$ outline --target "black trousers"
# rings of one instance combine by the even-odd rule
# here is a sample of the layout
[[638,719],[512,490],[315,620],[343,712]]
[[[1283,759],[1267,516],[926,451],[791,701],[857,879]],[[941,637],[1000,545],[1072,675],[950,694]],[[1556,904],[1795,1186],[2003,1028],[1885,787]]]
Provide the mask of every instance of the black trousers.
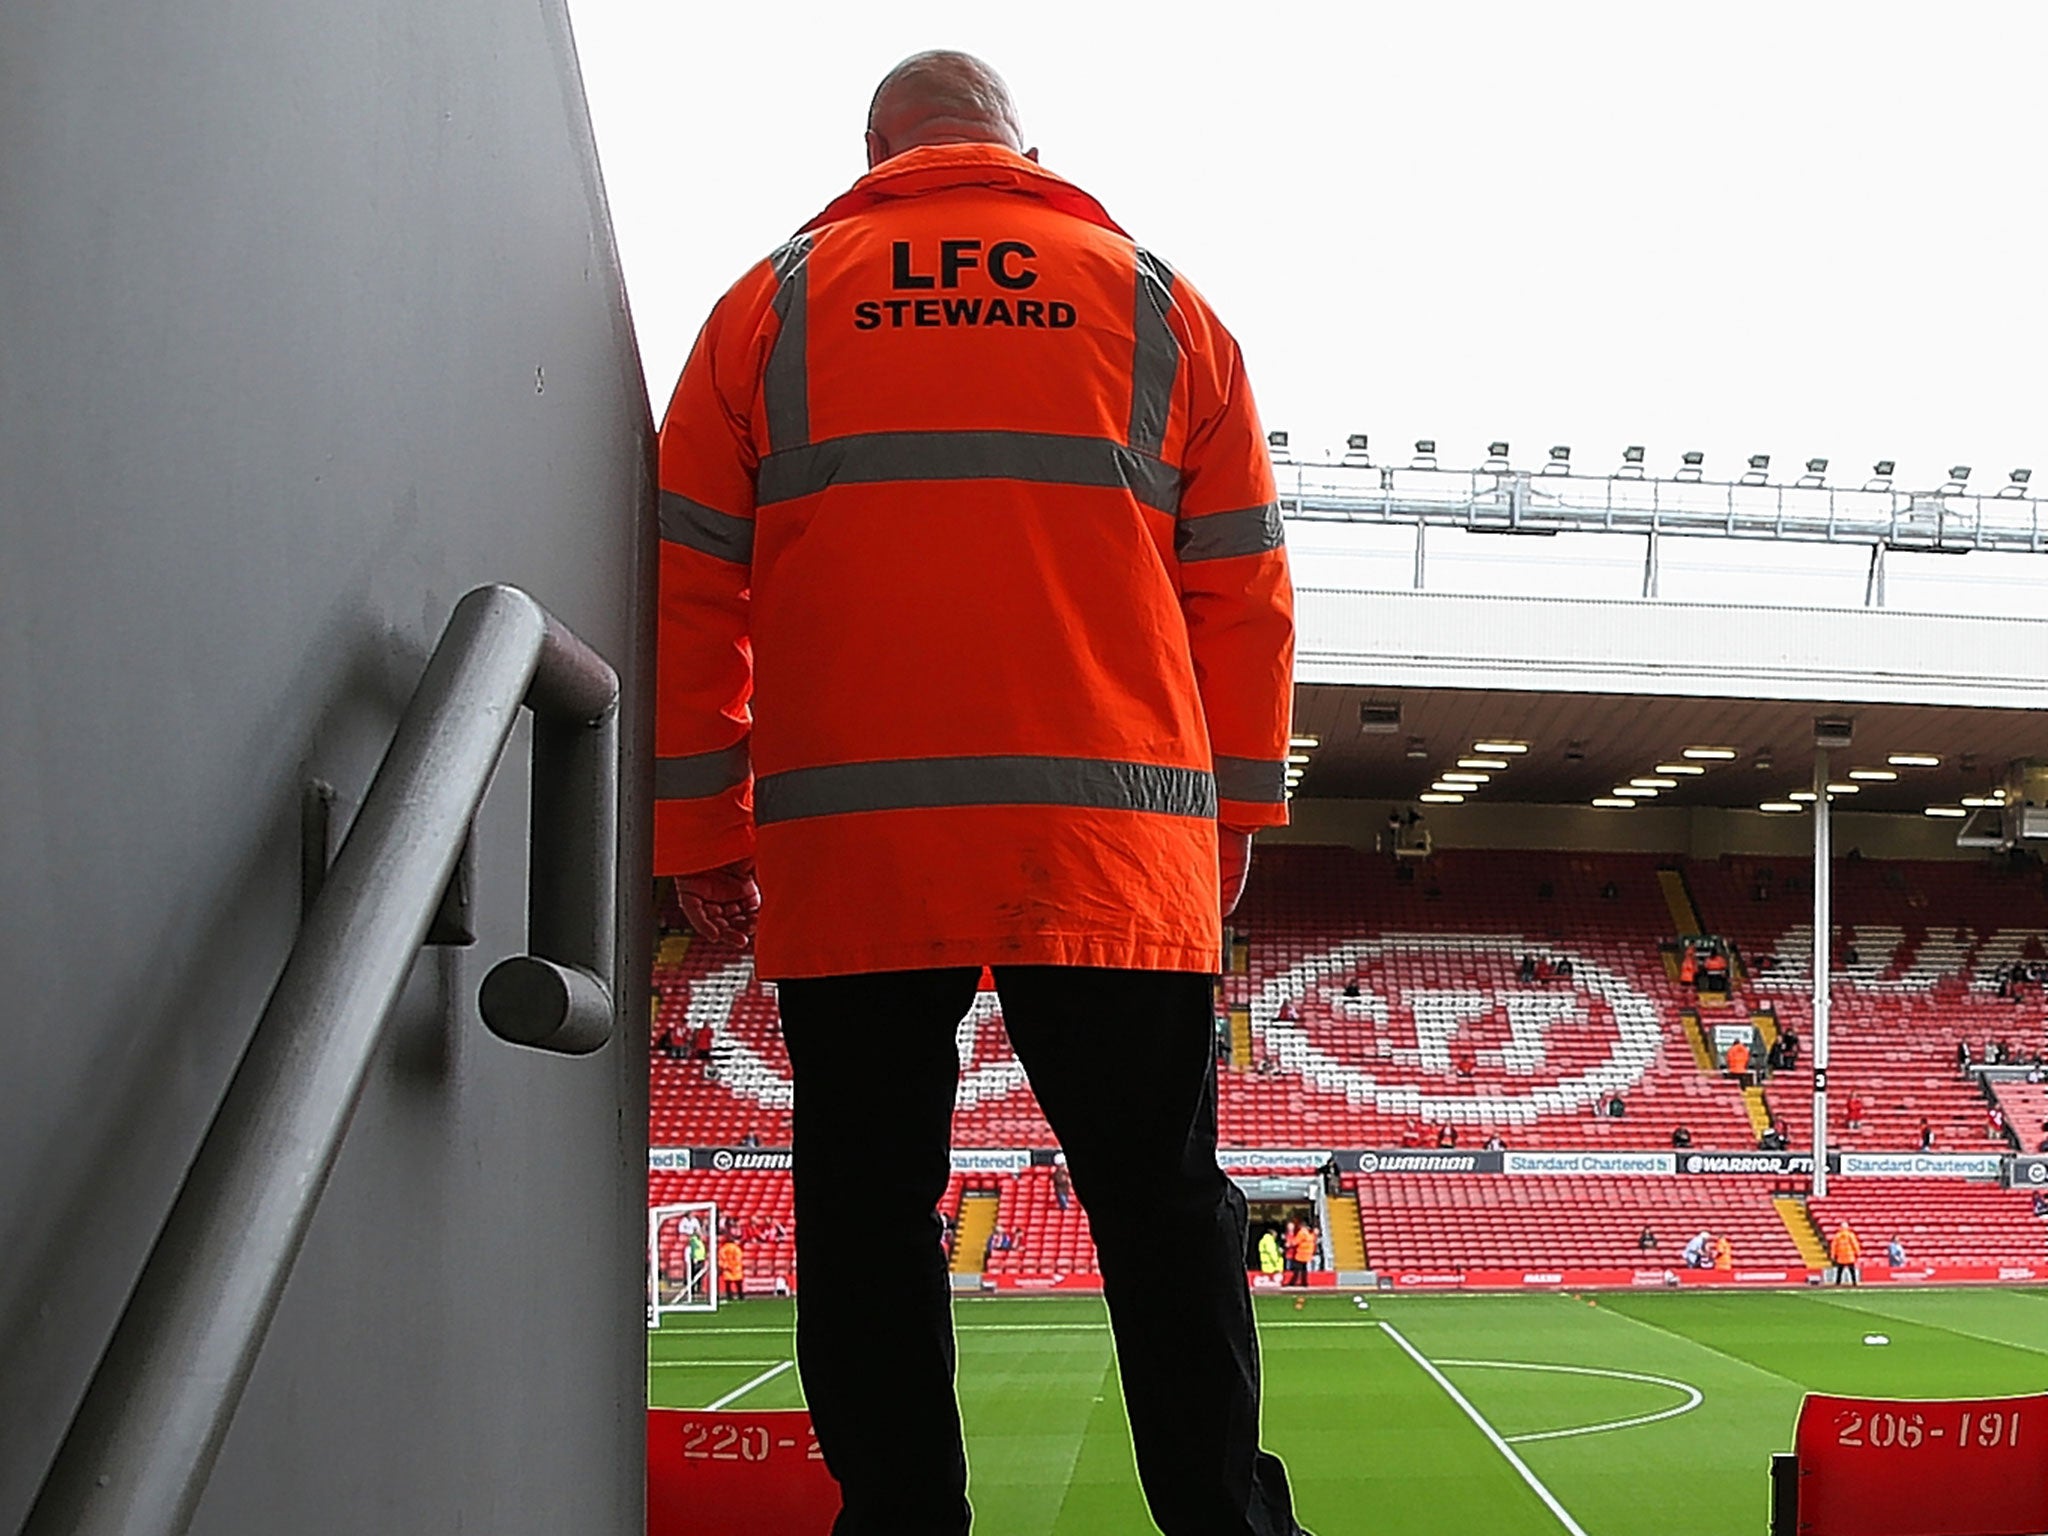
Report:
[[[1216,1167],[1216,1087],[1210,977],[1197,974],[1046,967],[995,968],[1008,1034],[1063,1150],[1098,1247],[1142,1488],[1164,1536],[1295,1536],[1283,1464],[1259,1448],[1259,1356],[1245,1274],[1246,1208],[1241,1192]],[[778,995],[794,1081],[794,1170],[799,1283],[797,1359],[821,1449],[845,1499],[833,1536],[963,1536],[972,1521],[957,1399],[950,1293],[936,1207],[949,1182],[951,1118],[958,1075],[954,1029],[972,1004],[979,970],[949,969],[782,981]]]

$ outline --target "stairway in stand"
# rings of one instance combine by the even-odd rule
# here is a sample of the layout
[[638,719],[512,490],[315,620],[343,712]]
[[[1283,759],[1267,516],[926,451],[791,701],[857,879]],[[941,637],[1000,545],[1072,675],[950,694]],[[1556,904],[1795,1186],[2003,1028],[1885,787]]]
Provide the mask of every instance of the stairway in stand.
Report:
[[1327,1199],[1328,1247],[1332,1268],[1338,1271],[1361,1271],[1369,1267],[1356,1193],[1347,1191]]
[[964,1193],[961,1200],[949,1269],[954,1275],[978,1275],[982,1273],[990,1239],[996,1227],[1000,1198],[997,1192],[982,1190]]
[[1809,1269],[1820,1269],[1826,1267],[1827,1255],[1819,1231],[1805,1202],[1796,1196],[1775,1196],[1773,1203],[1787,1231]]

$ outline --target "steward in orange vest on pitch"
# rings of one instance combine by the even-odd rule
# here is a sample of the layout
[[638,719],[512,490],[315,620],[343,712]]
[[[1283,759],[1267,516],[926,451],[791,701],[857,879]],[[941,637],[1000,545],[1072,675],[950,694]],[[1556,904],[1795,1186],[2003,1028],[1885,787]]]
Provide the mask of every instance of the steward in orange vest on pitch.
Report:
[[736,1300],[743,1295],[744,1263],[744,1253],[741,1243],[729,1237],[719,1244],[717,1257],[722,1296]]
[[1835,1283],[1839,1284],[1846,1280],[1852,1284],[1860,1283],[1858,1272],[1861,1248],[1860,1240],[1845,1221],[1837,1229],[1829,1245],[1829,1253]]
[[1293,605],[1269,459],[1237,346],[1192,287],[1123,232],[1092,197],[1004,144],[976,141],[916,147],[887,159],[736,284],[711,314],[678,384],[660,437],[661,551],[655,835],[656,873],[731,872],[722,907],[737,932],[749,923],[758,860],[758,972],[774,979],[987,963],[1213,972],[1221,946],[1217,865],[1245,859],[1250,830],[1284,823]]

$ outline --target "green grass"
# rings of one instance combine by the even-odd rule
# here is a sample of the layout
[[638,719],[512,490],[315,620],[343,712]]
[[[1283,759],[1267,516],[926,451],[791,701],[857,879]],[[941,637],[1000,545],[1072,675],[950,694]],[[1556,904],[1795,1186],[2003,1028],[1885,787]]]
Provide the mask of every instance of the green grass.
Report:
[[[1787,1448],[1800,1399],[1807,1390],[1903,1397],[1994,1395],[2048,1390],[2048,1291],[1879,1291],[1785,1293],[1375,1297],[1367,1314],[1343,1297],[1316,1297],[1299,1313],[1286,1298],[1258,1299],[1266,1375],[1265,1443],[1288,1462],[1302,1519],[1317,1536],[1429,1536],[1452,1532],[1544,1536],[1569,1529],[1385,1324],[1437,1368],[1499,1435],[1509,1439],[1662,1414],[1701,1394],[1696,1408],[1650,1423],[1516,1443],[1515,1452],[1586,1536],[1756,1536],[1766,1528],[1768,1455]],[[965,1300],[955,1309],[977,1536],[1099,1536],[1152,1530],[1138,1494],[1104,1309],[1091,1299]],[[759,1301],[675,1323],[650,1339],[650,1401],[657,1406],[702,1408],[793,1356],[793,1310],[788,1302]],[[797,1373],[787,1369],[744,1394],[735,1407],[800,1407]],[[1678,1387],[1614,1376],[1505,1369],[1529,1363],[1664,1378]],[[1873,1332],[1890,1338],[1883,1348],[1861,1342]]]

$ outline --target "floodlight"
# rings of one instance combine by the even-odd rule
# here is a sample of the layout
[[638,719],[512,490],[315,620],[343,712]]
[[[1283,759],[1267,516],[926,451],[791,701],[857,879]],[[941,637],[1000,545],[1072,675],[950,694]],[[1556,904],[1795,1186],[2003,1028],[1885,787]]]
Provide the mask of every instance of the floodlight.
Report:
[[1368,434],[1360,433],[1354,433],[1347,436],[1346,447],[1348,452],[1363,454],[1367,452],[1369,444]]
[[1644,462],[1645,450],[1642,445],[1630,445],[1624,449],[1623,459],[1626,464],[1640,465]]
[[1864,486],[1864,491],[1888,491],[1891,487],[1891,479],[1895,470],[1895,460],[1880,460],[1873,464],[1872,477]]
[[1826,457],[1813,457],[1805,461],[1805,471],[1795,483],[1798,487],[1809,488],[1818,488],[1823,485],[1829,461]]
[[1549,451],[1549,461],[1544,470],[1548,474],[1569,474],[1571,449],[1568,445],[1555,445]]
[[2027,495],[2027,487],[2031,477],[2031,468],[2015,468],[2010,473],[2008,484],[2000,489],[1998,496],[2006,498],[2018,498]]
[[1289,433],[1285,430],[1272,430],[1267,433],[1267,440],[1270,448],[1284,451],[1289,445]]
[[1426,758],[1428,754],[1425,739],[1421,737],[1411,737],[1408,742],[1405,754],[1409,760],[1421,760]]
[[1675,478],[1681,481],[1701,481],[1703,474],[1704,451],[1693,450],[1683,453],[1681,467],[1676,473]]
[[1502,440],[1497,440],[1489,443],[1487,451],[1489,458],[1495,458],[1504,459],[1508,457],[1510,449],[1509,442]]
[[1432,439],[1417,439],[1414,444],[1414,457],[1409,467],[1421,469],[1437,469],[1436,452],[1436,441]]
[[1971,472],[1971,466],[1959,464],[1951,467],[1948,473],[1948,479],[1941,489],[1941,494],[1960,494],[1965,491]]
[[1759,486],[1766,482],[1770,461],[1770,454],[1751,454],[1748,459],[1748,468],[1739,479],[1739,483],[1748,486]]

